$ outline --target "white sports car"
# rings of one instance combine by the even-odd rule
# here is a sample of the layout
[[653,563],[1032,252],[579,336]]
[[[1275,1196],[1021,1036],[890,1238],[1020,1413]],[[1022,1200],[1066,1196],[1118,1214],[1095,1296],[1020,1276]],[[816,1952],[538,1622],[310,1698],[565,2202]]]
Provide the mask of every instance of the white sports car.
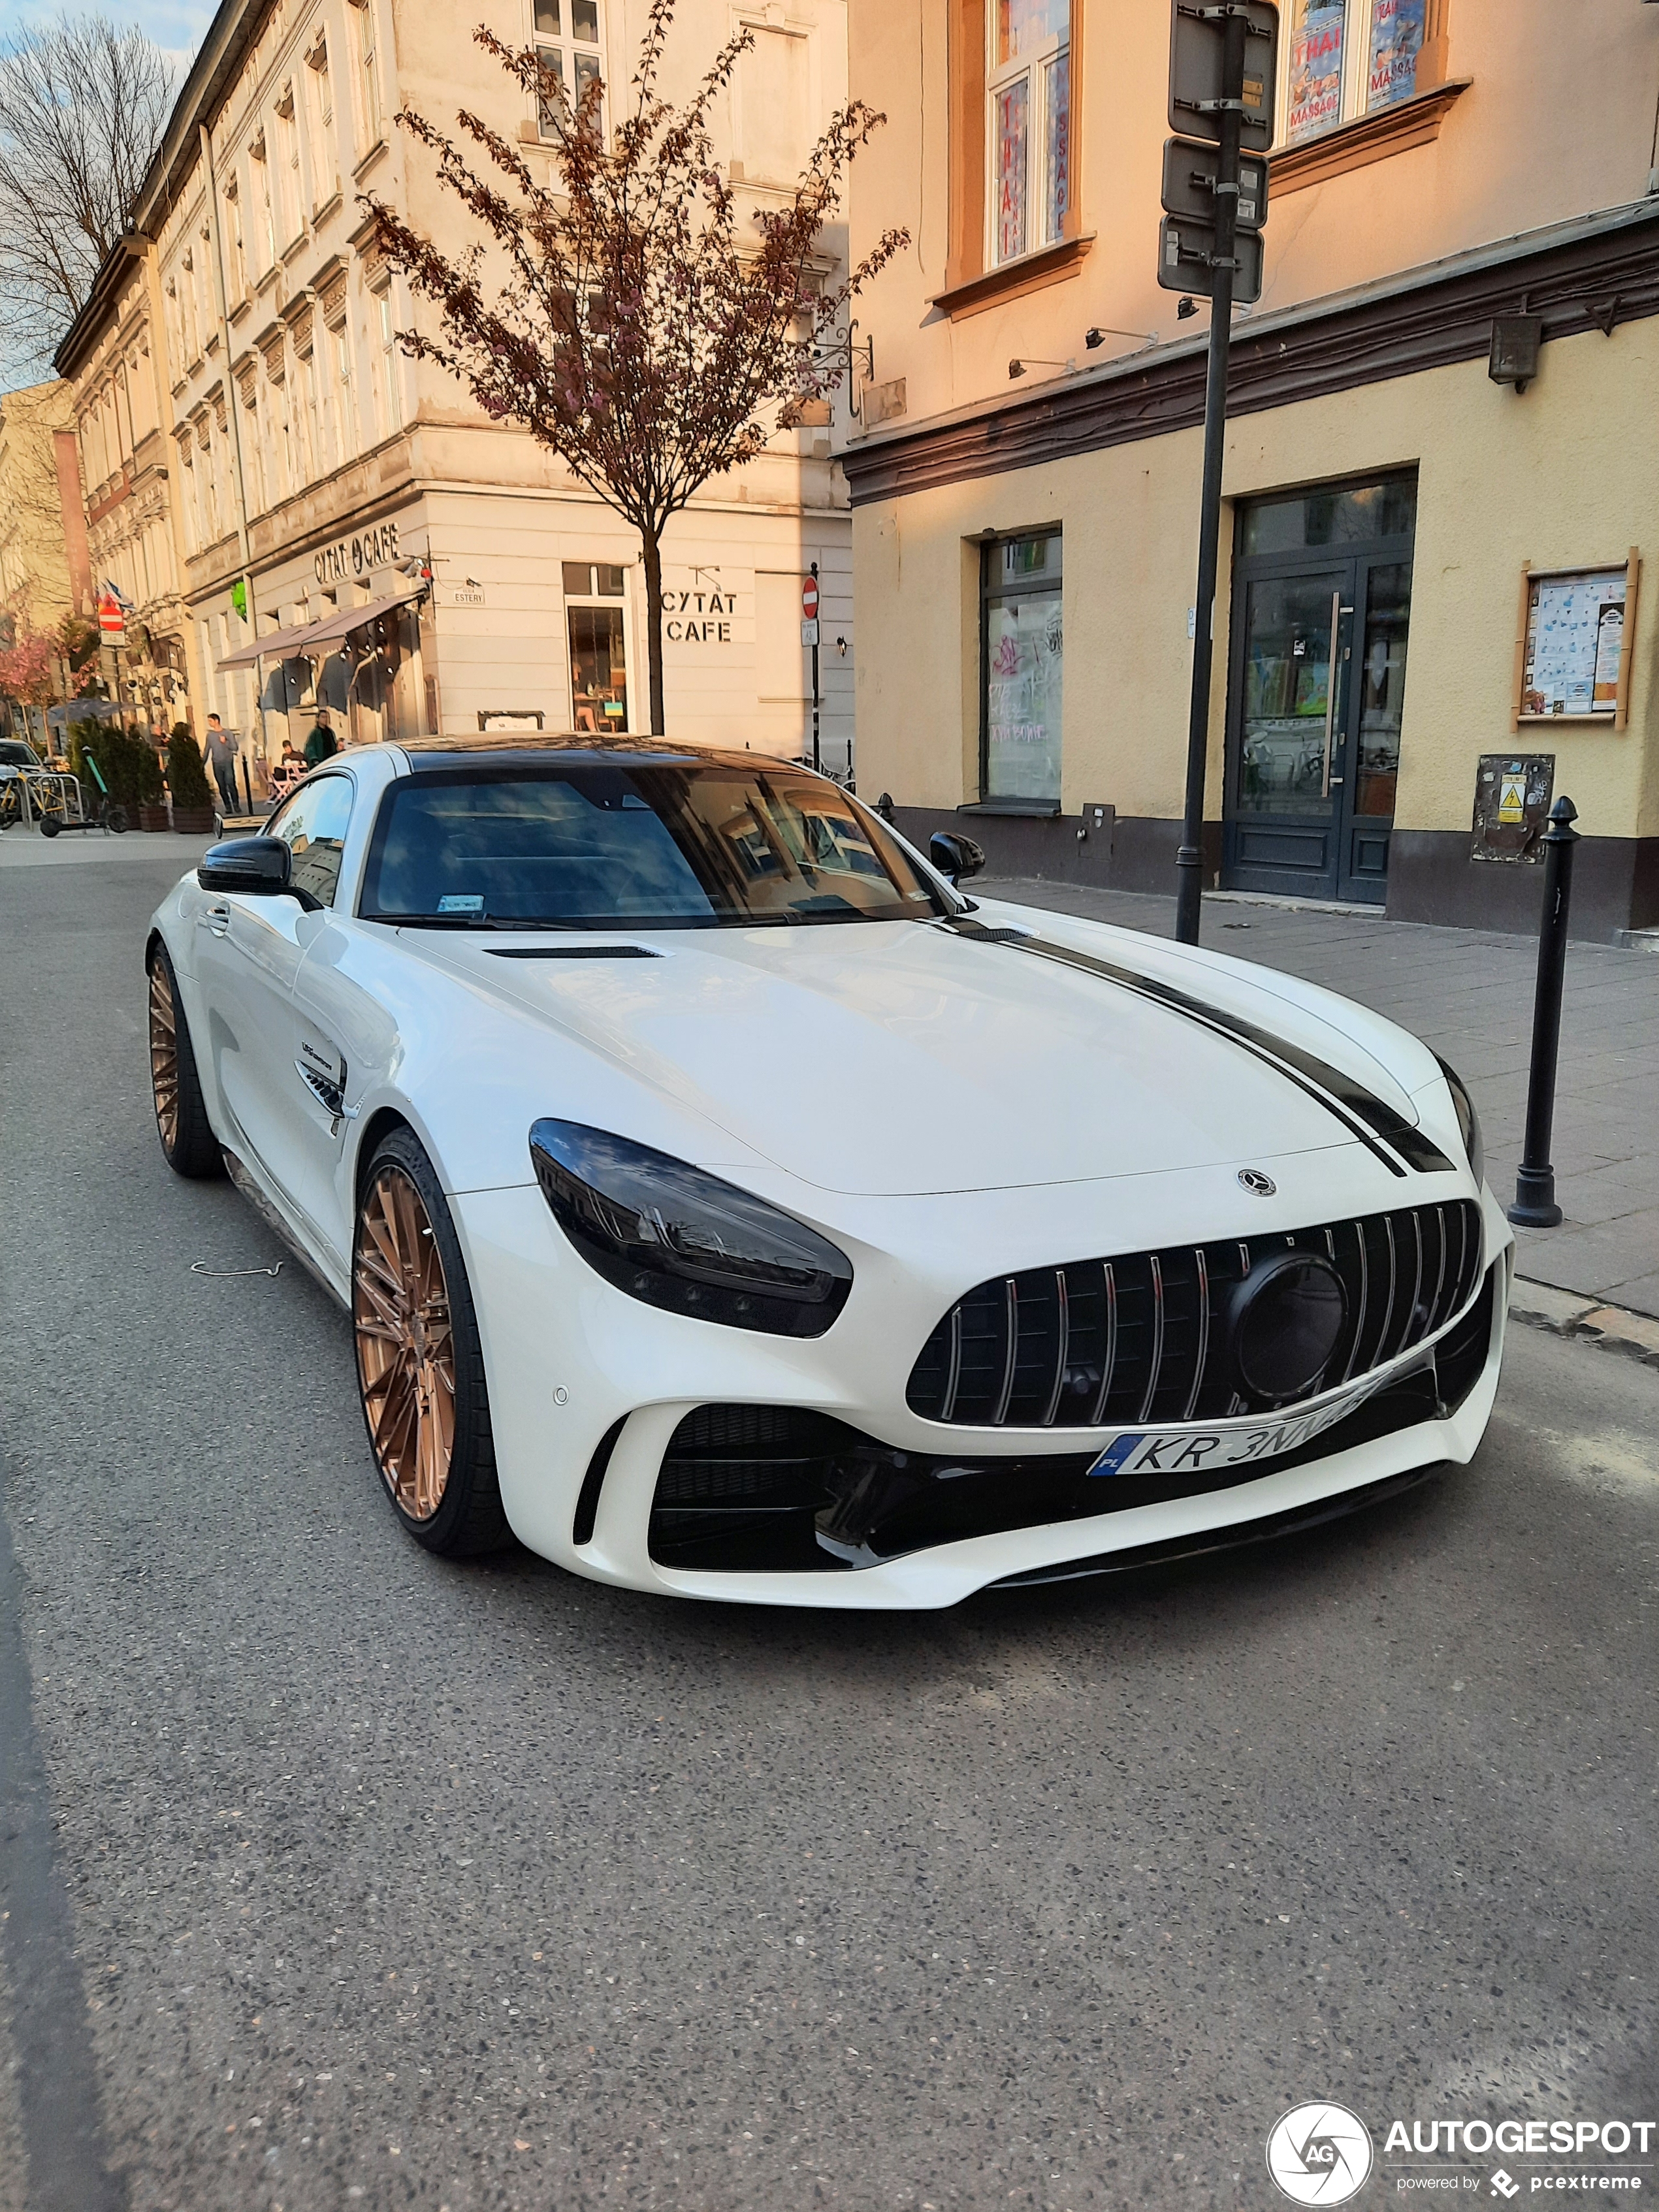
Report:
[[426,742],[355,750],[309,777],[257,836],[216,846],[156,912],[147,950],[155,1117],[167,1159],[183,1176],[230,1172],[352,1316],[368,1440],[392,1506],[417,1541],[451,1555],[518,1540],[580,1574],[661,1593],[834,1607],[941,1607],[979,1589],[1109,1571],[1300,1527],[1391,1492],[1477,1448],[1498,1382],[1513,1240],[1482,1179],[1478,1126],[1464,1087],[1424,1045],[1359,1007],[1292,978],[1133,933],[963,895],[978,850],[940,836],[930,864],[834,783],[765,758],[634,741]]

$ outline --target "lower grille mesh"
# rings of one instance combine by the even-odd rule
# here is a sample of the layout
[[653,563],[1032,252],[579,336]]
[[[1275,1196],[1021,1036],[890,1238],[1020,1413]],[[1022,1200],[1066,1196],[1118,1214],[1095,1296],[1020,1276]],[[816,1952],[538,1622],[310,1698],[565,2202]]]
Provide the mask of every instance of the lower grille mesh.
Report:
[[1332,1360],[1305,1396],[1381,1366],[1433,1334],[1467,1304],[1480,1278],[1481,1237],[1478,1206],[1463,1200],[1234,1241],[1164,1249],[1023,1272],[982,1283],[956,1304],[931,1334],[910,1375],[906,1401],[918,1415],[953,1425],[1045,1428],[1202,1419],[1267,1409],[1265,1402],[1238,1393],[1222,1322],[1228,1292],[1254,1268],[1290,1250],[1326,1257],[1343,1280],[1347,1316]]

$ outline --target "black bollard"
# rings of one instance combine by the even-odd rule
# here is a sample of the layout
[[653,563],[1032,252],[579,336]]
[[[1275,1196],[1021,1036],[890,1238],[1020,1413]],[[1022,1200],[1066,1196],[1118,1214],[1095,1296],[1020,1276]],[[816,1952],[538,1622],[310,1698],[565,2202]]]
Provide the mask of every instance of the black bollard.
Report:
[[1507,1210],[1509,1220],[1518,1225],[1545,1229],[1559,1225],[1564,1216],[1555,1199],[1554,1170],[1550,1160],[1573,855],[1579,835],[1572,826],[1577,813],[1570,798],[1556,799],[1543,837],[1545,872],[1523,1155],[1517,1171],[1516,1200]]

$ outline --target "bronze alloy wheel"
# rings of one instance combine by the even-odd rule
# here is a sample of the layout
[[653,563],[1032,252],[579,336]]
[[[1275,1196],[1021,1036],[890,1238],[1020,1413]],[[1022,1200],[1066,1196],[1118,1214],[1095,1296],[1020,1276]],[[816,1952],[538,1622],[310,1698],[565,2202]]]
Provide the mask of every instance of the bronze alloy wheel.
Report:
[[377,1462],[398,1507],[415,1522],[430,1522],[446,1497],[455,1442],[455,1359],[449,1293],[437,1240],[422,1195],[409,1175],[393,1161],[381,1161],[363,1198],[354,1260],[353,1305],[356,1355],[362,1396]]
[[165,1152],[170,1158],[177,1147],[179,1125],[179,1070],[177,1012],[170,975],[163,960],[153,959],[149,971],[149,1037],[154,1103],[158,1131]]

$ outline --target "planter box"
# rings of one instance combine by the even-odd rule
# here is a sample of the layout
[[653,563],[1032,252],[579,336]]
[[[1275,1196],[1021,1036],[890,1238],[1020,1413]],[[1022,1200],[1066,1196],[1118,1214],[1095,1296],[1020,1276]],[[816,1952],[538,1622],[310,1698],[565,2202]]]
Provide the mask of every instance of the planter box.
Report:
[[172,827],[165,803],[147,803],[139,804],[137,810],[138,826],[141,831],[152,832],[167,832]]
[[215,811],[210,805],[192,808],[175,806],[173,811],[173,827],[177,834],[205,836],[213,835],[216,818]]

